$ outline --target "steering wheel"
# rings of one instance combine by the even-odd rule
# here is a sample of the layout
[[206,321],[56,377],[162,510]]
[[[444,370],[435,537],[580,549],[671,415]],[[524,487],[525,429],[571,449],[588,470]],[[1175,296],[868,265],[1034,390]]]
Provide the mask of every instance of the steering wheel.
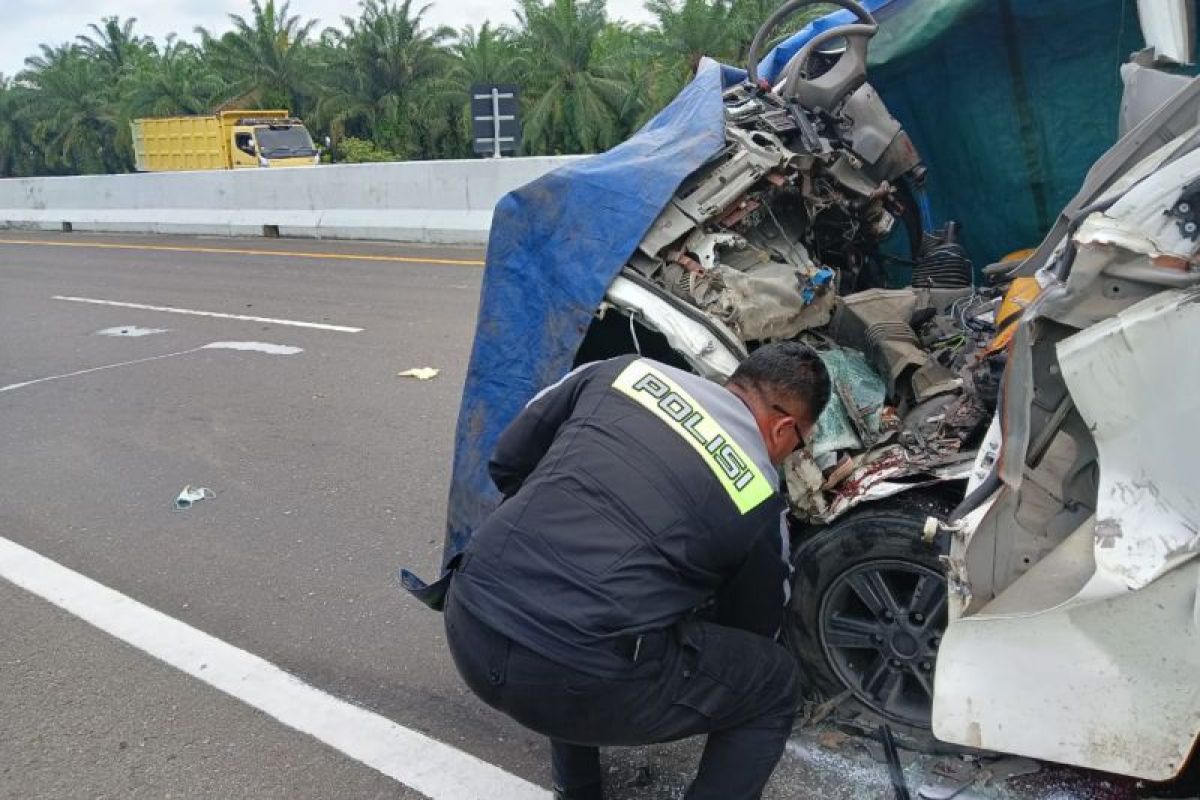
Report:
[[[759,84],[758,65],[761,49],[771,33],[783,22],[801,8],[821,2],[830,2],[852,12],[858,19],[856,23],[839,26],[815,35],[790,59],[781,72],[778,83],[785,98],[794,100],[806,107],[832,109],[846,96],[865,83],[868,44],[879,28],[873,16],[854,0],[791,0],[771,15],[755,35],[748,54],[747,70],[750,81],[755,85]],[[800,78],[804,67],[821,45],[838,38],[845,39],[846,47],[832,67],[820,76],[812,79]]]

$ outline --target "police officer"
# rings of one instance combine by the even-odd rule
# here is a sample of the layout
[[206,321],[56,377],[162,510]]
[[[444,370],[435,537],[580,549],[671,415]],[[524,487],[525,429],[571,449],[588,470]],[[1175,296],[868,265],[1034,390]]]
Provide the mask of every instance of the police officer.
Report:
[[698,773],[686,796],[689,800],[759,798],[786,744],[800,692],[797,667],[777,640],[790,587],[789,544],[777,467],[800,446],[829,398],[831,382],[815,351],[791,341],[760,347],[742,363],[724,386],[645,358],[626,357],[585,365],[534,398],[502,435],[490,464],[490,474],[506,500],[474,533],[451,584],[445,608],[448,647],[464,680],[483,701],[550,739],[556,798],[594,800],[602,798],[598,746],[650,744],[709,734]]

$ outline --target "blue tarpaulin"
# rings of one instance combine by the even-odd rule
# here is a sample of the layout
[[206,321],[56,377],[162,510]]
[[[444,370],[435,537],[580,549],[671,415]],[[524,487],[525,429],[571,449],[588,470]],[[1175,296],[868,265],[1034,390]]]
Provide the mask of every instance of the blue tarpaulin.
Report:
[[606,153],[569,164],[505,196],[496,207],[489,241],[476,334],[458,421],[449,505],[445,561],[462,548],[474,530],[500,500],[486,467],[500,432],[536,392],[568,371],[583,336],[608,287],[682,181],[724,146],[724,111],[721,99],[721,70],[715,62],[706,61],[695,78],[672,103],[629,140]]
[[[942,218],[963,219],[968,244],[984,262],[1007,249],[1032,245],[1079,183],[1086,168],[1115,137],[1118,64],[1137,43],[1136,20],[1125,30],[1132,11],[1119,0],[866,0],[882,26],[872,46],[872,82],[908,130],[930,168],[934,210]],[[722,76],[734,72],[709,61],[674,101],[634,137],[609,152],[574,162],[504,197],[495,209],[476,333],[458,421],[443,566],[500,501],[486,465],[500,432],[537,391],[567,372],[604,292],[681,182],[724,145]],[[850,20],[850,12],[839,12],[807,26],[762,60],[761,75],[772,79],[803,43],[818,32]],[[1061,50],[1072,60],[1065,67],[1054,58]]]

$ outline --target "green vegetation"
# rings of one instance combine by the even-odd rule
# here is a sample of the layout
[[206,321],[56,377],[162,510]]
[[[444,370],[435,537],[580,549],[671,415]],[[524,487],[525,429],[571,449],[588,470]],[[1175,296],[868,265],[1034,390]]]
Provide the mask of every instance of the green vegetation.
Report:
[[361,0],[359,15],[324,30],[290,12],[288,2],[249,0],[249,14],[232,14],[228,31],[195,30],[196,44],[169,35],[162,43],[136,33],[136,19],[104,18],[69,44],[43,44],[15,77],[0,76],[0,177],[130,171],[133,163],[128,122],[137,117],[211,113],[225,107],[285,108],[305,119],[316,140],[330,135],[338,160],[361,161],[470,157],[471,147],[467,89],[473,83],[512,82],[522,87],[526,154],[582,153],[606,149],[627,137],[675,95],[704,55],[740,65],[756,26],[774,9],[778,0],[650,0],[645,4],[657,23],[640,27],[609,19],[604,0],[519,0],[511,24],[432,29],[424,22],[429,6],[414,5],[412,0]]

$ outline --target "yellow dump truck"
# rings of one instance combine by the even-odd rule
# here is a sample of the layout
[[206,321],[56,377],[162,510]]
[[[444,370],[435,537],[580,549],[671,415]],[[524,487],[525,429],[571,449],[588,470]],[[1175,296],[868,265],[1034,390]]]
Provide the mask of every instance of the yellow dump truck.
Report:
[[320,153],[301,120],[290,117],[286,110],[233,110],[220,112],[212,116],[191,116],[137,119],[131,122],[136,170],[146,172],[297,166],[311,166],[319,163]]

